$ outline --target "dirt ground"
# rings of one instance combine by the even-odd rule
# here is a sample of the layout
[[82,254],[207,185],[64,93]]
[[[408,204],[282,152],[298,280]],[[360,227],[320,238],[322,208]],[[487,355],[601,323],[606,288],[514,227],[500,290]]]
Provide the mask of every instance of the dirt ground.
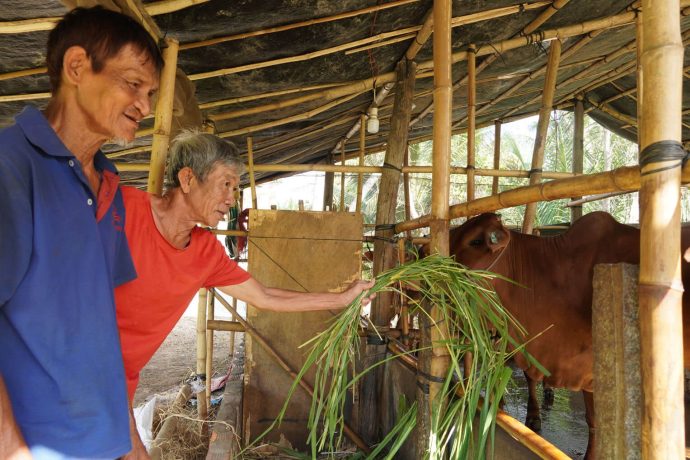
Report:
[[[183,316],[154,356],[142,371],[138,388],[134,400],[134,408],[143,403],[155,394],[166,396],[175,395],[184,381],[196,371],[196,318],[189,316]],[[230,332],[217,332],[214,335],[213,372],[214,376],[225,374],[228,366],[229,356]]]

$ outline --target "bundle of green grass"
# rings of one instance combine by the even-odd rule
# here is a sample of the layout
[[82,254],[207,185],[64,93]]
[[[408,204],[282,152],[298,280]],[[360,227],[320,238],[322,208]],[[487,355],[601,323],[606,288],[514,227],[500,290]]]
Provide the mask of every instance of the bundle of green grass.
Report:
[[[458,264],[450,257],[433,255],[403,264],[378,275],[375,284],[368,294],[391,291],[407,296],[400,286],[415,286],[415,297],[420,305],[437,305],[440,316],[436,322],[430,321],[431,327],[443,328],[441,336],[446,338],[431,346],[443,347],[449,358],[448,372],[431,410],[427,457],[432,460],[447,458],[484,458],[492,443],[498,406],[511,376],[511,370],[506,364],[514,352],[524,352],[521,345],[509,333],[509,327],[522,332],[521,326],[501,305],[490,283],[497,275],[484,271],[471,270]],[[392,354],[357,374],[351,372],[359,357],[361,308],[361,295],[336,317],[328,328],[303,345],[310,348],[307,358],[289,392],[284,406],[277,419],[278,424],[286,411],[290,397],[307,371],[315,366],[316,372],[308,428],[312,459],[321,453],[339,451],[343,442],[344,410],[348,394],[363,375],[396,356]],[[393,458],[417,423],[417,406],[414,402],[403,414],[396,425],[366,458]],[[466,353],[472,353],[471,365],[465,370],[462,360]],[[417,313],[430,319],[428,309],[420,306]],[[408,353],[424,351],[419,348]],[[369,329],[377,331],[371,323]],[[541,366],[532,359],[534,365]]]

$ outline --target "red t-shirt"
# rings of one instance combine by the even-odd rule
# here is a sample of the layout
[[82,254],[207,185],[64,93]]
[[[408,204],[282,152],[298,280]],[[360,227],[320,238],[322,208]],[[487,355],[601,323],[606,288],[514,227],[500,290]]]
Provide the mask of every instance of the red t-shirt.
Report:
[[181,250],[170,245],[159,232],[153,218],[149,193],[130,187],[121,187],[126,213],[125,230],[138,278],[115,289],[116,310],[129,396],[132,400],[138,382],[140,371],[153,355],[181,317],[199,288],[239,284],[249,279],[250,275],[229,258],[214,234],[198,227],[193,229],[189,245]]

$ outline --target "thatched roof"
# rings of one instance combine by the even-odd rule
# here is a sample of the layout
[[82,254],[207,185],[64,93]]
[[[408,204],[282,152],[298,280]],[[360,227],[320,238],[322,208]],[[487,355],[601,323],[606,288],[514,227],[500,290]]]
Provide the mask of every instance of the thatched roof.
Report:
[[[326,90],[358,82],[375,82],[380,96],[385,81],[392,81],[396,64],[404,57],[433,2],[429,0],[368,1],[362,0],[322,1],[289,0],[197,1],[196,5],[152,17],[162,33],[182,43],[177,66],[193,80],[204,118],[215,118],[216,132],[233,139],[243,152],[246,148],[246,135],[254,137],[255,163],[324,163],[372,102],[375,93],[363,85],[358,91],[343,91],[335,99],[327,94],[299,102],[303,96],[322,94]],[[452,31],[453,52],[460,53],[452,71],[455,84],[453,119],[459,132],[465,126],[467,62],[461,56],[470,43],[479,47],[477,65],[488,59],[492,62],[477,75],[477,126],[481,126],[538,112],[549,43],[540,33],[618,15],[623,25],[591,27],[589,34],[577,35],[568,29],[563,35],[563,49],[555,101],[560,108],[569,109],[576,95],[583,95],[590,116],[628,139],[636,140],[635,61],[636,57],[634,15],[619,16],[631,10],[631,0],[618,0],[590,2],[557,0],[555,11],[549,1],[520,2],[508,0],[455,0],[452,15],[459,24]],[[0,34],[0,72],[5,73],[42,67],[47,30]],[[433,112],[416,119],[432,102],[433,79],[431,74],[432,44],[428,39],[415,58],[419,65],[409,140],[430,138]],[[11,0],[0,3],[0,22],[60,16],[67,8],[55,0]],[[48,78],[40,73],[11,79],[0,74],[0,96],[48,92]],[[386,141],[395,87],[379,105],[381,128],[377,135],[367,135],[367,149],[380,148]],[[501,42],[520,35],[544,11],[555,12],[523,43],[532,43],[501,51]],[[0,126],[6,126],[26,102],[0,101]],[[387,7],[309,25],[305,22],[378,6]],[[119,161],[148,161],[148,152],[118,157]],[[199,41],[228,36],[227,41],[196,47]],[[348,153],[358,150],[357,134],[345,145]],[[683,141],[690,141],[690,113],[683,128]],[[265,29],[292,24],[298,26],[273,33]],[[137,145],[151,145],[151,136],[138,138]],[[491,18],[477,21],[475,13],[490,12]],[[690,30],[690,19],[683,16],[682,31]],[[239,97],[265,94],[262,98],[242,101]],[[226,104],[209,108],[209,103],[229,99]],[[283,108],[259,107],[283,101]],[[125,173],[128,178],[144,177],[146,173]],[[47,99],[38,97],[32,102],[41,106]],[[501,96],[516,85],[521,85],[507,97]],[[519,6],[505,15],[501,8]],[[221,76],[204,75],[222,69]],[[238,111],[257,107],[254,113]],[[266,94],[294,90],[287,94]],[[151,127],[153,119],[141,127]],[[145,2],[150,11],[153,3]]]

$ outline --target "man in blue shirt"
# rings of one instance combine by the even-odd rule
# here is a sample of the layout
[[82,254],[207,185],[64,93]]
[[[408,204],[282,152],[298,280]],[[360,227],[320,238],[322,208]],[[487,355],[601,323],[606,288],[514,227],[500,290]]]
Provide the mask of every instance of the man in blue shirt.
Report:
[[77,9],[67,14],[49,36],[46,62],[53,95],[44,113],[29,107],[16,117],[16,124],[0,132],[0,351],[0,458],[116,458],[131,450],[127,396],[113,300],[113,288],[136,277],[124,232],[125,214],[116,171],[99,149],[107,140],[133,141],[140,120],[150,113],[150,98],[157,88],[162,61],[156,42],[132,18],[100,8]]

